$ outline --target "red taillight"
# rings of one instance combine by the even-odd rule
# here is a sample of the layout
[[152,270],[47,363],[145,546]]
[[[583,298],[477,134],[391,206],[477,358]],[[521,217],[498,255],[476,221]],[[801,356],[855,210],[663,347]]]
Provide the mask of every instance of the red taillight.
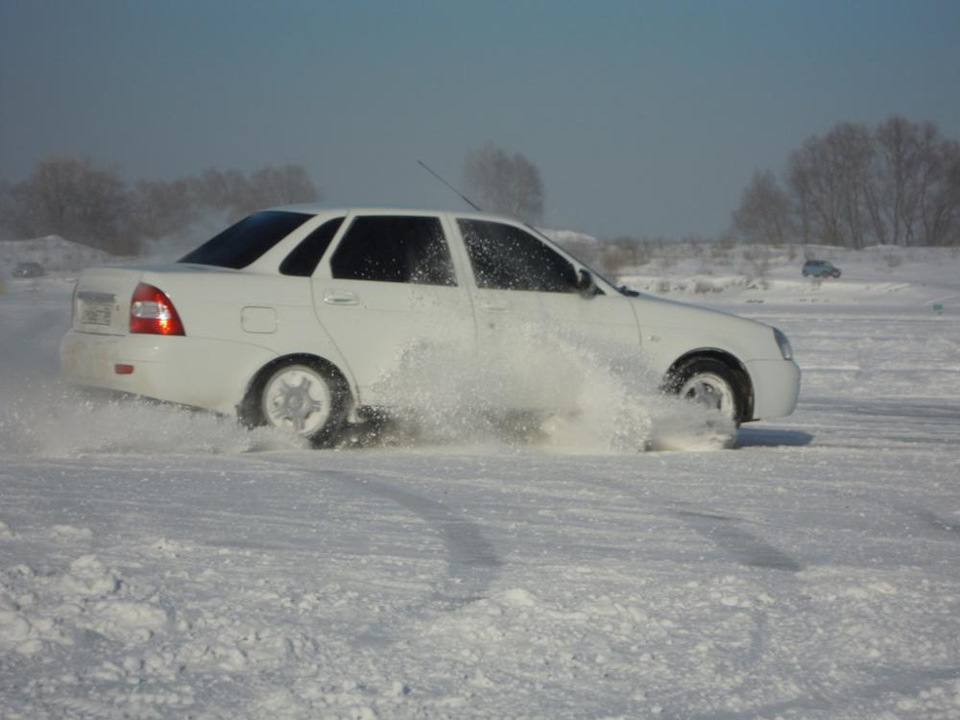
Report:
[[164,292],[153,286],[140,282],[133,295],[130,308],[130,332],[143,334],[184,335],[183,325],[173,304]]

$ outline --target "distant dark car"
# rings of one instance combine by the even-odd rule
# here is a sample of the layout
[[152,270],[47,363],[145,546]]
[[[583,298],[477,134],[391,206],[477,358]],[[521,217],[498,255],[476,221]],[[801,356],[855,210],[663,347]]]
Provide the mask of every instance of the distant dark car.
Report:
[[13,277],[21,277],[25,278],[38,277],[45,275],[45,269],[41,264],[34,262],[20,262],[13,271]]
[[841,270],[828,261],[822,260],[809,260],[804,263],[801,274],[805,277],[810,277],[821,278],[826,277],[839,278],[841,275]]

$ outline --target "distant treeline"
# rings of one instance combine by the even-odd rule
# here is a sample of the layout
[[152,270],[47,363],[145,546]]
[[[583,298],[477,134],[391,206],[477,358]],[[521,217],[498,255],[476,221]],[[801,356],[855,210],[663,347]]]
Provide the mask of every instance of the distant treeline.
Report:
[[56,235],[119,255],[138,255],[143,241],[174,236],[186,230],[201,217],[218,212],[228,220],[237,219],[254,210],[269,206],[319,200],[321,193],[302,166],[290,164],[279,167],[268,166],[247,175],[237,170],[206,170],[202,174],[168,182],[160,181],[140,182],[129,188],[116,170],[98,167],[88,158],[67,155],[48,158],[38,163],[29,178],[16,184],[0,187],[0,227],[14,237],[26,238]]
[[814,243],[859,249],[871,245],[926,246],[960,246],[960,142],[943,137],[933,122],[915,123],[896,115],[872,129],[862,124],[840,123],[824,136],[812,136],[791,155],[780,181],[771,171],[756,171],[731,219],[733,236],[749,242],[780,244],[786,242]]
[[[823,136],[814,135],[790,155],[781,179],[769,170],[755,172],[733,214],[729,230],[715,238],[694,238],[698,242],[830,245],[857,249],[872,245],[927,246],[960,246],[960,142],[943,137],[933,122],[916,123],[895,115],[873,129],[860,123],[840,123]],[[231,220],[266,206],[319,200],[320,192],[301,165],[267,166],[247,176],[238,170],[215,170],[169,182],[141,182],[129,188],[115,170],[98,167],[88,158],[61,156],[40,161],[27,181],[0,187],[0,230],[20,239],[54,234],[118,254],[137,254],[143,241],[177,236],[201,218],[216,212]],[[511,153],[489,141],[464,157],[463,186],[486,208],[538,223],[543,215],[545,191],[537,165],[521,153]],[[603,266],[638,265],[670,239],[625,236],[605,241],[602,246],[577,248],[585,255],[601,255]]]

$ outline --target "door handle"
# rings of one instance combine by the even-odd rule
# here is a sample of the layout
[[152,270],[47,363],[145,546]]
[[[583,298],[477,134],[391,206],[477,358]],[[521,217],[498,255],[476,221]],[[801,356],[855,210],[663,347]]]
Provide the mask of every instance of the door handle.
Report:
[[338,306],[352,306],[361,304],[359,298],[354,292],[350,291],[326,290],[324,293],[323,302],[327,304]]
[[504,314],[509,313],[510,310],[508,305],[503,303],[481,303],[481,309],[486,312],[494,314]]

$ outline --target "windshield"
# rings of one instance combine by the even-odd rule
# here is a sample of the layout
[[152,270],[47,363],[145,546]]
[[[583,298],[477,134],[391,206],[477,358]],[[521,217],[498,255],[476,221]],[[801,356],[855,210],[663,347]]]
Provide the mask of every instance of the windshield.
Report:
[[180,259],[179,262],[238,269],[247,267],[313,216],[307,214],[284,211],[263,211],[251,215],[228,228]]

